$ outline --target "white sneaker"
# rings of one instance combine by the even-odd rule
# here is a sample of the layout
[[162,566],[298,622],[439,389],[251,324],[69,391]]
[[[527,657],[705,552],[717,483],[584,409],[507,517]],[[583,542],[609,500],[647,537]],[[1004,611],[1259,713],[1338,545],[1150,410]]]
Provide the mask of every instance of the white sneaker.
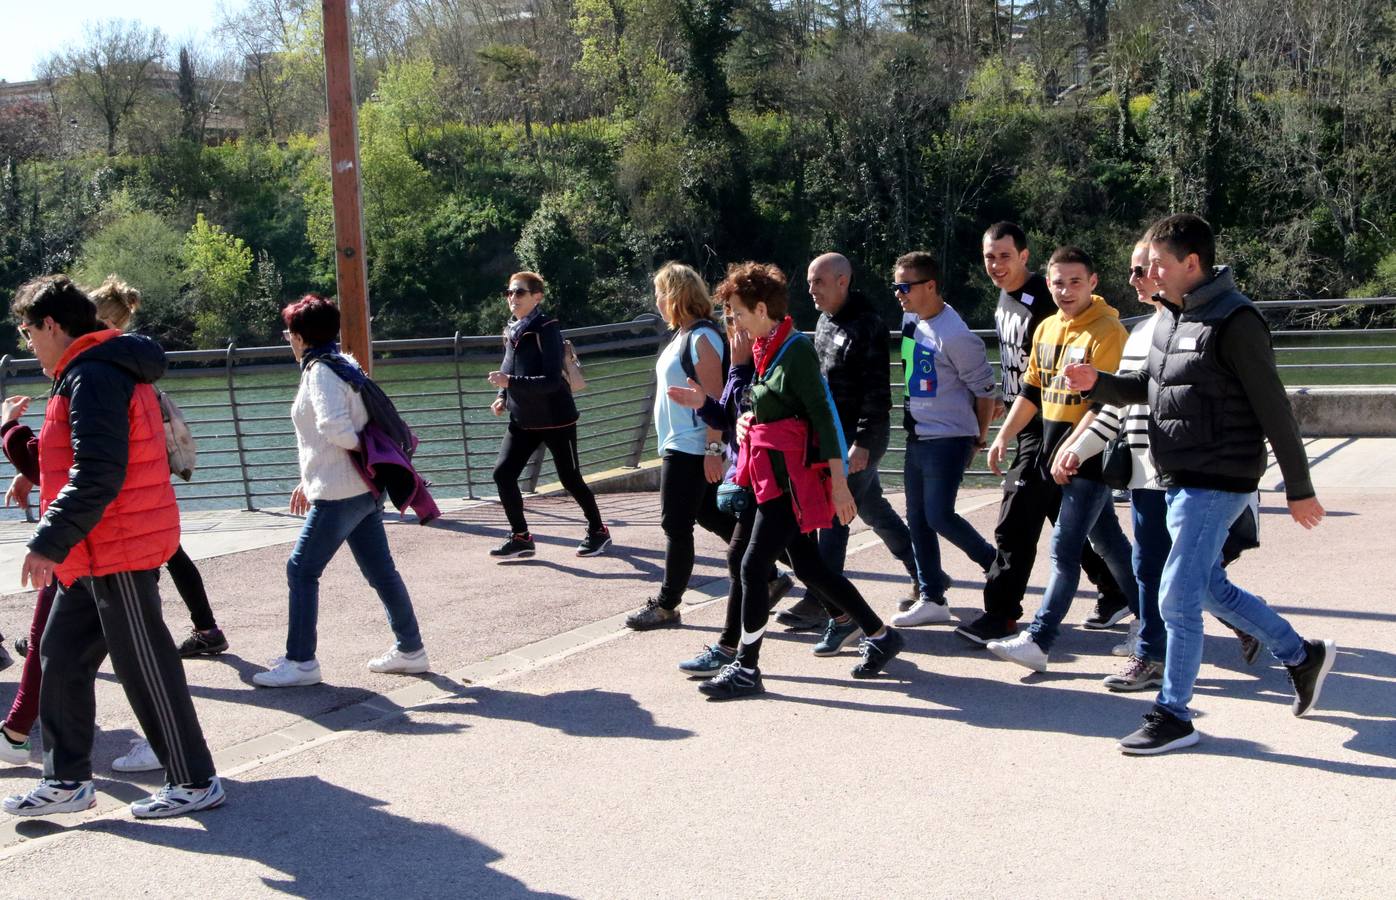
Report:
[[271,668],[264,672],[254,674],[252,680],[255,685],[267,687],[288,687],[314,685],[322,681],[319,663],[314,659],[303,662],[295,662],[282,657],[275,661]]
[[7,734],[0,733],[0,763],[12,766],[27,766],[30,761],[31,742],[27,739],[17,744],[11,741]]
[[148,741],[142,738],[130,740],[130,749],[127,754],[117,758],[112,762],[112,769],[117,772],[141,772],[155,770],[163,768]]
[[890,623],[896,627],[908,627],[935,624],[949,623],[953,621],[952,616],[947,604],[923,598],[918,600],[911,608],[893,617]]
[[409,653],[405,653],[394,646],[383,655],[368,661],[367,666],[370,671],[378,673],[412,674],[423,673],[429,671],[429,661],[424,648]]
[[14,795],[5,799],[2,804],[5,812],[20,816],[35,816],[51,814],[80,812],[92,808],[96,803],[95,791],[93,781],[89,780],[71,783],[73,787],[64,787],[64,782],[44,778],[36,787],[26,794]]
[[1000,658],[1023,666],[1038,672],[1045,672],[1048,668],[1048,655],[1039,646],[1028,631],[1023,631],[1009,639],[1000,641],[990,641],[986,646],[989,651]]
[[1136,618],[1131,622],[1125,641],[1112,647],[1111,654],[1120,657],[1137,656],[1139,634],[1141,627],[1140,619]]
[[213,776],[208,786],[203,788],[166,784],[155,794],[134,802],[129,807],[135,818],[160,818],[176,816],[220,806],[227,800],[219,776]]

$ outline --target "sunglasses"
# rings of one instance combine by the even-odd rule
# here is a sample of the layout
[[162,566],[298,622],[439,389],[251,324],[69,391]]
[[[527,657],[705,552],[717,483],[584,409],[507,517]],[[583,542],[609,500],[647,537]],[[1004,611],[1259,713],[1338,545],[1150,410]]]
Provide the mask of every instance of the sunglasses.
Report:
[[19,334],[27,344],[32,344],[32,339],[29,326],[22,325],[18,327]]
[[1139,280],[1144,278],[1146,274],[1145,267],[1138,265],[1131,267],[1129,281]]
[[915,281],[895,282],[891,286],[895,293],[905,295],[909,294],[912,287],[918,285],[929,283],[935,280],[929,278]]
[[292,334],[292,330],[286,329],[281,332],[283,339],[288,342],[291,340]]
[[522,296],[531,294],[536,292],[526,288],[508,288],[503,293],[506,298],[512,297],[516,295]]

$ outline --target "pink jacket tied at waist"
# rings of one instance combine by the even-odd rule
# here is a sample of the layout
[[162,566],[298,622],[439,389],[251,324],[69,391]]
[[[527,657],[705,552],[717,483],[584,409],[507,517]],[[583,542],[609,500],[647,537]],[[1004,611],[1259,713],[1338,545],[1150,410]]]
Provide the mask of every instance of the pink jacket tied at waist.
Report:
[[808,424],[801,419],[789,418],[773,422],[753,424],[748,430],[739,450],[735,480],[737,484],[752,489],[759,504],[784,495],[784,489],[777,479],[772,463],[771,451],[776,451],[782,454],[790,481],[791,501],[800,530],[804,533],[831,526],[835,516],[827,461],[809,462],[806,458],[810,436]]

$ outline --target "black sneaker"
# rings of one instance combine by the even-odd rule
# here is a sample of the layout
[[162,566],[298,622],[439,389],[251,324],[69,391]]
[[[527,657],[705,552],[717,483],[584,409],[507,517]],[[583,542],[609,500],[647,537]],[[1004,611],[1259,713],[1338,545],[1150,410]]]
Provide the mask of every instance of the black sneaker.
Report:
[[1244,632],[1231,626],[1227,626],[1237,635],[1242,661],[1248,666],[1253,665],[1258,657],[1263,646],[1259,640]]
[[1118,746],[1123,753],[1131,755],[1156,755],[1194,745],[1199,741],[1199,735],[1190,722],[1182,720],[1160,707],[1154,706],[1144,717],[1144,724],[1140,729],[1120,740]]
[[1008,621],[986,613],[981,615],[972,622],[961,625],[954,630],[956,634],[981,647],[994,640],[1004,640],[1011,637],[1017,633],[1017,623],[1013,621]]
[[678,609],[666,609],[660,605],[658,597],[647,598],[646,604],[643,608],[627,617],[625,625],[634,630],[640,631],[675,626],[681,624],[681,616]]
[[[599,531],[588,531],[583,541],[578,546],[575,554],[579,557],[588,557],[600,555],[613,543],[608,527],[603,526]],[[532,547],[531,539],[528,543],[531,551]]]
[[504,544],[490,552],[490,556],[499,559],[510,559],[528,557],[535,555],[535,544],[530,533],[525,532],[521,534],[511,534],[509,538]]
[[206,633],[193,629],[188,637],[179,645],[178,650],[180,656],[186,658],[204,655],[215,655],[226,651],[229,646],[224,633],[217,627]]
[[744,671],[736,662],[723,666],[717,675],[699,685],[699,691],[714,700],[728,700],[757,695],[765,692],[759,669]]
[[27,657],[27,653],[29,648],[28,643],[28,638],[24,637],[14,641],[13,644],[15,651],[20,657]]
[[793,577],[788,573],[778,572],[777,576],[768,582],[769,609],[773,609],[792,589],[794,585]]
[[888,628],[886,634],[880,638],[864,638],[859,648],[864,660],[852,669],[851,673],[854,678],[866,679],[878,676],[887,663],[897,656],[904,647],[904,640],[896,629]]
[[1095,612],[1083,622],[1083,627],[1090,630],[1103,630],[1111,628],[1127,617],[1130,613],[1127,603],[1121,595],[1098,594]]
[[1307,654],[1303,662],[1293,666],[1285,666],[1295,691],[1295,698],[1292,708],[1294,715],[1302,717],[1312,710],[1318,701],[1324,681],[1331,670],[1336,653],[1336,645],[1331,641],[1305,640]]
[[789,608],[776,614],[776,622],[795,631],[820,631],[826,626],[829,616],[820,603],[808,593]]

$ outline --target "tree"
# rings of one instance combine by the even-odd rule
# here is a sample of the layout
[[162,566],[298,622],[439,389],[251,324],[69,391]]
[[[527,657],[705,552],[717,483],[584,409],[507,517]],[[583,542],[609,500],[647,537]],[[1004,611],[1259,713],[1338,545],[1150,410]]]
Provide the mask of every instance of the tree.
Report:
[[104,224],[83,243],[73,275],[80,284],[94,287],[109,275],[115,274],[142,292],[143,300],[138,322],[142,328],[172,340],[173,345],[187,345],[191,335],[181,294],[185,279],[180,260],[181,240],[180,233],[156,213],[137,208],[128,195],[122,192],[113,197],[99,218]]
[[55,146],[53,118],[45,104],[27,100],[0,107],[0,161],[10,161],[16,164],[51,154]]
[[85,43],[70,52],[55,57],[54,70],[83,106],[102,120],[106,130],[107,156],[116,156],[118,134],[125,119],[148,94],[165,53],[165,38],[158,29],[146,30],[139,22],[112,19],[85,26]]
[[181,258],[190,287],[195,326],[195,339],[201,346],[217,346],[228,341],[239,341],[247,335],[265,333],[267,318],[276,312],[251,291],[254,255],[242,239],[229,234],[218,225],[209,223],[201,212],[184,238]]

